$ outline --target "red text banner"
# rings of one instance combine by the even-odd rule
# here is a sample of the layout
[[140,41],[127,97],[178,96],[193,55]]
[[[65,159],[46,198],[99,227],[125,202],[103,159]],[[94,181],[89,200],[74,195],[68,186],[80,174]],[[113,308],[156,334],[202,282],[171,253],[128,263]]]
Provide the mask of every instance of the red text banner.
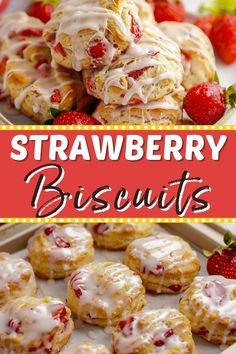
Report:
[[74,129],[34,128],[28,130],[13,128],[1,129],[0,152],[1,174],[0,191],[1,195],[0,210],[0,218],[159,218],[236,218],[236,170],[235,166],[236,132],[232,129],[214,129],[188,130],[176,129],[150,130],[140,129],[128,130],[91,128],[78,130]]

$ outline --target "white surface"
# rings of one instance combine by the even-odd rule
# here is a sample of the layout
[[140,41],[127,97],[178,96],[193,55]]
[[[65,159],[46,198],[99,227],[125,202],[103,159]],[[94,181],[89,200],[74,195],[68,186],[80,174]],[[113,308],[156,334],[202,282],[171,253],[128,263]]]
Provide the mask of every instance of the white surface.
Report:
[[[88,341],[96,343],[102,343],[110,347],[111,343],[111,336],[112,328],[103,329],[76,321],[76,329],[73,334],[71,339],[62,354],[66,354],[70,353],[66,349],[70,348],[71,344],[75,344],[84,341]],[[39,289],[38,294],[40,296],[44,296],[48,295],[59,298],[65,302],[66,298],[66,289],[67,279],[60,281],[46,281],[37,279]],[[144,310],[158,309],[163,308],[174,308],[178,309],[180,295],[153,295],[147,294],[146,299],[148,300]],[[197,354],[220,354],[227,347],[218,347],[211,344],[196,336],[194,338],[197,348]],[[122,262],[123,252],[113,252],[96,249],[95,261],[113,261]],[[199,258],[200,257],[202,266],[201,275],[206,275],[206,258],[198,251]],[[17,254],[22,257],[27,257],[27,251],[22,251]],[[164,231],[161,227],[157,225],[157,230]],[[168,231],[164,230],[165,234]]]
[[[218,60],[217,64],[217,68],[221,83],[223,86],[227,87],[231,85],[236,82],[236,63],[231,65],[225,65]],[[34,124],[31,119],[25,117],[20,113],[13,109],[9,110],[6,106],[6,104],[0,101],[0,111],[4,117],[6,117],[11,123],[16,125],[19,124],[26,124],[24,125]],[[7,11],[13,11],[25,9],[30,0],[11,0],[11,3]],[[188,11],[196,14],[200,5],[202,2],[202,0],[183,0],[183,1]],[[218,125],[225,124],[236,124],[236,110],[227,115],[217,122]],[[0,116],[0,125],[1,123],[1,114]],[[2,123],[8,123],[6,120]]]

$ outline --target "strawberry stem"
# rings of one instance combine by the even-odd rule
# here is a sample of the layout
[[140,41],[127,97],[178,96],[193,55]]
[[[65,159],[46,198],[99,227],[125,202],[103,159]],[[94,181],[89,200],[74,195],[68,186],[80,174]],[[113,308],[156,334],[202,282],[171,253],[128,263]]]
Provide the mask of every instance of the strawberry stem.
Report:
[[235,0],[226,0],[228,1],[222,0],[208,0],[200,7],[199,12],[205,14],[209,14],[209,13],[215,16],[217,16],[224,13],[235,15],[236,13]]

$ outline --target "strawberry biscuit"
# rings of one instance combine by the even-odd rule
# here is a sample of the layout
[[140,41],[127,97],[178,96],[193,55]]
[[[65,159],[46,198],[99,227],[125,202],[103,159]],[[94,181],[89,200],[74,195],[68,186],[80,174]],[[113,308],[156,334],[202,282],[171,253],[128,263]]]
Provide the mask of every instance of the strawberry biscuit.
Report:
[[77,224],[69,224],[62,226],[51,224],[44,226],[37,231],[33,237],[29,240],[28,247],[30,261],[36,274],[41,278],[52,279],[60,279],[68,276],[80,266],[81,266],[92,261],[94,256],[93,240],[90,232],[81,225]]
[[67,302],[74,316],[90,324],[97,325],[103,327],[116,325],[121,319],[125,315],[141,310],[145,303],[145,290],[142,284],[141,278],[124,265],[117,263],[105,262],[103,263],[92,263],[86,266],[80,268],[72,274],[68,283]]
[[128,247],[124,256],[124,263],[131,269],[140,275],[147,290],[148,290],[158,293],[179,293],[186,290],[200,270],[200,262],[196,254],[187,243],[180,238],[176,236],[160,234],[133,241]]
[[52,50],[52,54],[55,61],[59,64],[67,68],[72,68],[78,71],[95,67],[101,67],[104,65],[108,65],[113,61],[118,58],[121,53],[126,50],[129,45],[134,42],[138,42],[142,36],[142,29],[136,6],[132,0],[118,0],[114,1],[106,0],[62,0],[54,12],[51,19],[46,26],[44,33],[45,40]]
[[185,293],[180,302],[180,311],[187,316],[191,323],[192,328],[192,332],[197,334],[208,341],[219,345],[223,344],[230,345],[236,342],[236,284],[235,280],[230,280],[220,276],[212,276],[208,277],[197,277],[190,287]]

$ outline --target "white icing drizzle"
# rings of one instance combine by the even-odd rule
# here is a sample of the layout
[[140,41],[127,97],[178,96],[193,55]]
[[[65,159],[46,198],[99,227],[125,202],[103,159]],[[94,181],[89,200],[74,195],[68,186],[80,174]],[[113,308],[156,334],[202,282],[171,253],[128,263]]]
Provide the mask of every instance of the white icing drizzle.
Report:
[[[55,10],[51,20],[46,26],[45,32],[51,32],[51,27],[56,30],[56,43],[60,43],[61,36],[65,35],[70,36],[72,42],[72,46],[71,50],[74,56],[72,66],[77,71],[82,71],[82,62],[87,59],[92,60],[88,53],[88,49],[80,37],[84,35],[83,31],[90,31],[89,43],[86,42],[86,45],[95,41],[101,41],[106,48],[106,55],[98,62],[105,65],[110,63],[113,59],[117,51],[113,42],[107,37],[113,35],[107,31],[109,28],[108,22],[112,20],[126,41],[131,43],[136,39],[121,17],[121,15],[124,9],[120,9],[120,14],[106,7],[106,2],[99,0],[62,0],[58,7]],[[127,9],[136,10],[135,6],[130,0],[126,0],[123,5]],[[139,23],[136,13],[132,11],[132,15],[135,16],[135,20]],[[93,65],[97,65],[95,61]]]
[[[121,332],[115,334],[114,339],[115,349],[117,349],[119,353],[125,354],[134,353],[145,345],[149,345],[153,343],[152,353],[171,353],[175,351],[183,354],[188,352],[188,343],[181,337],[175,333],[175,328],[179,326],[183,323],[183,316],[178,311],[170,309],[165,309],[161,310],[144,312],[133,316],[131,323],[125,326]],[[167,322],[169,322],[171,320],[173,324],[172,328],[168,327]],[[171,333],[168,331],[172,331],[170,336],[166,338],[166,333]],[[155,342],[163,343],[164,344],[155,346]],[[183,326],[183,333],[187,330]]]
[[[126,93],[120,99],[120,104],[125,106],[132,103],[133,99],[137,99],[146,104],[153,99],[153,93],[156,89],[158,84],[162,81],[168,80],[172,82],[175,88],[179,87],[181,83],[183,75],[183,68],[181,64],[181,59],[179,47],[170,39],[154,24],[146,23],[144,32],[142,38],[139,43],[132,43],[124,54],[114,63],[109,67],[105,67],[98,72],[90,70],[85,73],[85,79],[91,77],[93,79],[96,74],[104,78],[103,93],[102,97],[106,105],[111,102],[110,95],[113,94],[109,91],[113,87],[123,89]],[[163,67],[166,70],[152,77],[143,75],[147,69]],[[143,74],[137,77],[133,77],[133,73],[139,70],[144,70]],[[125,76],[125,88],[122,81]],[[93,91],[89,93],[95,94]]]
[[[79,299],[80,306],[90,304],[94,304],[106,311],[108,315],[114,314],[115,309],[120,306],[124,307],[125,312],[125,303],[135,297],[140,293],[140,289],[142,286],[141,278],[129,270],[129,268],[122,264],[116,263],[102,263],[98,264],[92,263],[87,266],[81,268],[71,276],[70,283],[72,289],[76,292],[81,289],[81,293]],[[93,317],[92,313],[89,314]]]
[[[13,300],[0,309],[0,336],[2,341],[7,340],[8,337],[12,340],[21,337],[22,345],[28,346],[34,341],[40,341],[43,335],[49,333],[53,330],[62,325],[59,317],[53,319],[53,313],[65,306],[60,300],[49,298],[40,299],[29,297],[22,297],[24,298]],[[45,343],[45,348],[47,347],[47,343]]]

